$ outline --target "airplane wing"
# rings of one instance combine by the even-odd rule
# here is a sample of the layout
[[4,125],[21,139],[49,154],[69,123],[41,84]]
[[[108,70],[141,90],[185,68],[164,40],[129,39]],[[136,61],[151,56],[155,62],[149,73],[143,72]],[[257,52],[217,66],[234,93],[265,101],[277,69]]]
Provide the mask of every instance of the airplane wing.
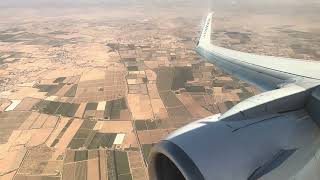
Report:
[[276,89],[280,86],[289,82],[309,80],[308,81],[320,80],[319,67],[320,66],[319,62],[302,60],[269,56],[264,56],[236,51],[216,46],[211,43],[211,34],[213,13],[210,13],[206,19],[206,23],[197,46],[196,51],[202,56],[210,62],[217,65],[226,72],[252,84],[257,86],[263,90],[271,90]]
[[250,54],[215,46],[211,43],[212,23],[213,14],[211,12],[207,18],[196,51],[208,61],[218,66],[228,73],[257,86],[266,92],[252,97],[238,104],[222,115],[218,114],[192,123],[174,132],[155,146],[151,153],[149,166],[150,178],[156,180],[214,180],[283,180],[287,179],[302,180],[320,180],[320,174],[320,66],[318,62]]

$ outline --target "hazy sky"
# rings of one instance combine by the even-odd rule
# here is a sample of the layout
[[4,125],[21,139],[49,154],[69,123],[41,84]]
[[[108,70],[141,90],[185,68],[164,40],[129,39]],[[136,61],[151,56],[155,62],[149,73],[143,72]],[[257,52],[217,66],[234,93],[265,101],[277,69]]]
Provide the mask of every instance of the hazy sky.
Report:
[[[191,15],[199,15],[199,12],[206,12],[212,10],[218,12],[229,12],[233,13],[242,12],[254,13],[271,14],[280,14],[293,15],[320,14],[320,0],[0,0],[0,16],[3,15],[9,16],[13,13],[6,13],[6,10],[14,8],[30,8],[39,12],[52,13],[52,11],[44,10],[47,8],[51,8],[55,9],[58,8],[58,10],[53,10],[54,14],[59,13],[64,15],[63,9],[71,8],[81,10],[85,10],[93,7],[97,7],[108,13],[108,8],[112,11],[118,10],[118,7],[123,7],[128,8],[137,6],[144,11],[149,11],[154,13],[163,12],[169,9],[178,12],[185,12]],[[23,11],[20,10],[16,12],[22,14]]]
[[306,3],[313,2],[317,2],[320,0],[302,0],[304,1],[298,0],[0,0],[0,6],[15,7],[23,7],[27,6],[29,7],[34,6],[45,5],[52,6],[56,5],[57,6],[73,6],[90,5],[113,4],[125,4],[146,3],[144,2],[151,3],[176,3],[178,2],[182,4],[187,3],[193,2],[196,4],[201,5],[214,4],[218,5],[223,4],[252,4],[250,5],[273,4],[277,5],[284,4],[293,4],[301,2]]

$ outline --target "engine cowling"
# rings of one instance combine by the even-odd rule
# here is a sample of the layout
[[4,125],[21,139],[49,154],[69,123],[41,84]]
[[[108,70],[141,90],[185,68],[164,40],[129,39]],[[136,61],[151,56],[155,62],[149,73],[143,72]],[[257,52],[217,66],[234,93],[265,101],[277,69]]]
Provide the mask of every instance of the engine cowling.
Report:
[[[278,98],[263,103],[256,107],[246,106],[250,107],[247,112],[244,108],[237,113],[230,113],[229,117],[217,115],[200,120],[190,124],[176,131],[160,142],[154,147],[151,153],[149,167],[150,179],[155,180],[202,180],[206,179],[229,180],[252,180],[267,176],[276,176],[279,180],[279,173],[283,179],[294,176],[307,164],[310,159],[304,157],[308,154],[311,158],[317,148],[317,142],[320,141],[320,132],[316,122],[307,111],[304,105],[306,101],[297,101],[297,98],[301,96],[305,97],[305,93],[292,93],[288,101],[288,96],[281,95],[286,98]],[[277,107],[279,112],[264,107],[274,103],[283,105],[282,101],[290,102],[291,96],[296,96],[290,105],[293,110],[287,110],[288,106],[284,107],[287,111],[282,111],[282,109]],[[257,116],[249,116],[252,112],[257,113]],[[281,171],[274,170],[281,166]],[[242,119],[242,116],[251,118]],[[238,121],[235,117],[241,118]]]

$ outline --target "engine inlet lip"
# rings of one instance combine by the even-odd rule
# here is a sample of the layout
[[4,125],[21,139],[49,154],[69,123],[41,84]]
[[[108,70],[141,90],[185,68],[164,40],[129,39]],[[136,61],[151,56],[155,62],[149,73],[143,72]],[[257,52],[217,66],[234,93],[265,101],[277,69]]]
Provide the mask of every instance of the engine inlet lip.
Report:
[[172,142],[167,140],[162,140],[152,148],[149,158],[149,175],[150,179],[154,180],[158,180],[159,178],[158,176],[157,178],[156,160],[159,155],[163,155],[167,157],[170,161],[174,162],[175,165],[179,170],[185,178],[187,180],[205,180],[205,179],[200,171],[193,161],[191,159],[179,146]]

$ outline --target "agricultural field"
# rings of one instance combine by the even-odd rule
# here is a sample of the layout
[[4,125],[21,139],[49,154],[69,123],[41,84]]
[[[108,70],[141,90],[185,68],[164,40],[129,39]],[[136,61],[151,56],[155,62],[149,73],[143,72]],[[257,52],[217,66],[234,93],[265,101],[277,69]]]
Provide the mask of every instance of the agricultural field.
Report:
[[[217,67],[205,61],[194,52],[203,16],[203,8],[195,4],[171,4],[160,5],[145,4],[116,5],[109,7],[88,7],[89,12],[80,7],[68,9],[45,8],[41,10],[22,9],[16,18],[7,14],[16,14],[17,9],[0,9],[0,179],[28,180],[148,180],[148,157],[153,146],[178,128],[196,120],[225,112],[241,101],[261,92],[253,86],[226,74]],[[310,13],[307,17],[300,17],[295,20],[300,22],[296,25],[288,14],[278,15],[257,13],[249,22],[244,21],[249,17],[248,13],[235,9],[236,12],[218,11],[213,34],[214,44],[242,51],[269,55],[320,60],[319,21],[313,21],[314,15]]]

